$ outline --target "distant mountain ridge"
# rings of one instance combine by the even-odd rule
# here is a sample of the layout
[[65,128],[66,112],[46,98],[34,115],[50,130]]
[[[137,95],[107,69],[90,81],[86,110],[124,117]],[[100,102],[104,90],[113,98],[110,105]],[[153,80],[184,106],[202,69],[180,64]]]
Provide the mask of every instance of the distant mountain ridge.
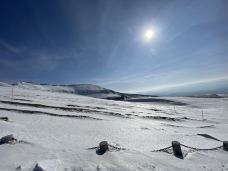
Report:
[[21,88],[37,90],[48,91],[55,92],[68,93],[82,95],[97,98],[113,100],[125,100],[135,98],[150,97],[154,97],[156,96],[146,95],[134,94],[122,93],[108,89],[96,85],[90,84],[81,84],[61,85],[57,85],[41,84],[30,82],[18,82],[12,85],[4,83],[0,83],[0,86],[13,86]]
[[[80,84],[60,85],[56,85],[42,84],[31,82],[18,82],[13,84],[3,83],[5,82],[0,82],[0,86],[9,87],[13,86],[16,87],[28,89],[38,90],[45,91],[57,92],[75,94],[87,96],[96,98],[112,100],[116,100],[137,101],[148,101],[148,98],[158,97],[160,96],[153,95],[131,94],[127,93],[123,93],[108,89],[102,87],[97,85],[89,84]],[[204,94],[200,93],[196,95],[183,95],[188,97],[203,98],[221,98],[228,97],[228,93],[206,93]]]
[[222,95],[218,94],[206,94],[204,95],[198,95],[188,96],[190,97],[203,98],[224,98],[225,96],[225,94],[220,94]]

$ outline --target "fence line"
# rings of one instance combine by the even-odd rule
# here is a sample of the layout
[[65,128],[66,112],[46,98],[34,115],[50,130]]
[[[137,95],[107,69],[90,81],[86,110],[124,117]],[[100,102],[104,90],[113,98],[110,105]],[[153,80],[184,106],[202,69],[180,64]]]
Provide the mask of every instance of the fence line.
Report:
[[182,144],[181,145],[181,146],[195,150],[201,151],[199,150],[203,151],[204,149],[205,151],[210,150],[216,150],[223,147],[224,146],[213,147],[215,148],[202,149],[189,146]]

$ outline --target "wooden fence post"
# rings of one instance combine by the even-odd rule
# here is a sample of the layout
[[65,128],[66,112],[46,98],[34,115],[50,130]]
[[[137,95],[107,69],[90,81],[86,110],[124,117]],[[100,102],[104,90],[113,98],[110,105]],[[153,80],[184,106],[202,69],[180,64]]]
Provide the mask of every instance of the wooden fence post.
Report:
[[106,152],[108,149],[108,142],[107,141],[103,141],[99,143],[100,151],[102,152]]
[[183,158],[183,156],[180,143],[177,141],[172,141],[172,145],[173,151],[175,156],[179,158]]
[[226,151],[228,151],[228,141],[223,141],[223,149]]

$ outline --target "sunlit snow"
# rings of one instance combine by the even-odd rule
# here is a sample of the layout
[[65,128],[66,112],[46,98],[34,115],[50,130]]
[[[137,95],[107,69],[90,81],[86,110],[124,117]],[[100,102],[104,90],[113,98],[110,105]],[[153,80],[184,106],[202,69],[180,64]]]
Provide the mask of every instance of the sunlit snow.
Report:
[[[162,103],[142,103],[118,101],[106,100],[72,94],[53,92],[40,89],[36,90],[26,87],[14,86],[13,93],[11,85],[0,84],[0,117],[9,117],[9,122],[0,120],[0,138],[6,135],[13,134],[20,142],[13,144],[4,144],[0,145],[0,170],[5,171],[15,171],[16,168],[25,171],[33,170],[37,164],[42,168],[51,171],[100,170],[176,170],[228,170],[228,162],[227,158],[228,152],[221,149],[210,151],[196,151],[181,147],[185,155],[184,159],[177,158],[172,153],[162,152],[151,152],[171,145],[171,141],[178,141],[186,145],[198,148],[213,148],[222,145],[223,141],[228,140],[228,118],[227,114],[228,110],[228,98],[194,98],[188,97],[164,98],[188,104],[186,105],[174,105]],[[125,148],[125,150],[113,151],[108,151],[102,155],[96,154],[96,150],[88,150],[88,148],[95,147],[103,140],[116,147]],[[197,135],[198,134],[208,134],[222,141],[216,141],[212,139]]]

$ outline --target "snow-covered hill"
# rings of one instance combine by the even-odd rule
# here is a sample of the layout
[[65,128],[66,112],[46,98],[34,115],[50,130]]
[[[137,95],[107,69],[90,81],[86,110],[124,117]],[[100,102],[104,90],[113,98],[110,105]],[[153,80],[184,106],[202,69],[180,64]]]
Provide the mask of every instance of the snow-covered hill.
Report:
[[86,84],[68,85],[52,85],[40,84],[24,82],[19,82],[14,85],[14,86],[27,89],[39,90],[46,91],[56,92],[69,93],[82,95],[91,96],[89,97],[103,98],[120,97],[120,93],[110,90],[103,88],[102,87],[90,84]]
[[133,94],[123,93],[117,92],[112,90],[101,87],[96,85],[90,84],[83,84],[63,85],[56,85],[40,84],[29,82],[17,82],[16,84],[10,85],[5,83],[1,83],[0,81],[0,86],[11,86],[19,88],[27,89],[32,90],[47,91],[51,92],[64,93],[76,94],[81,95],[98,98],[102,99],[117,100],[128,100],[138,98],[143,98],[148,97],[146,98],[154,97],[156,96],[146,95]]
[[2,82],[0,82],[0,86],[2,86],[7,87],[12,85]]
[[[227,114],[228,110],[228,98],[192,98],[188,97],[170,98],[164,98],[169,101],[175,100],[189,105],[176,105],[169,103],[150,102],[142,103],[118,101],[111,101],[67,93],[61,93],[49,91],[43,91],[43,87],[27,88],[18,86],[14,87],[12,95],[12,88],[8,86],[0,86],[0,117],[9,117],[9,122],[0,119],[0,138],[7,135],[12,134],[18,141],[14,144],[4,144],[0,145],[0,171],[13,171],[17,170],[28,171],[34,171],[36,165],[46,171],[109,170],[119,171],[142,170],[150,171],[155,170],[228,170],[227,152],[221,148],[217,148],[213,150],[203,150],[191,149],[183,146],[181,147],[184,155],[183,159],[175,157],[170,146],[172,141],[176,140],[185,145],[196,148],[207,149],[212,149],[222,145],[222,141],[228,140],[228,118]],[[100,142],[106,140],[111,145],[106,153],[102,154],[96,148]],[[158,151],[153,151],[166,147],[170,148]]]

